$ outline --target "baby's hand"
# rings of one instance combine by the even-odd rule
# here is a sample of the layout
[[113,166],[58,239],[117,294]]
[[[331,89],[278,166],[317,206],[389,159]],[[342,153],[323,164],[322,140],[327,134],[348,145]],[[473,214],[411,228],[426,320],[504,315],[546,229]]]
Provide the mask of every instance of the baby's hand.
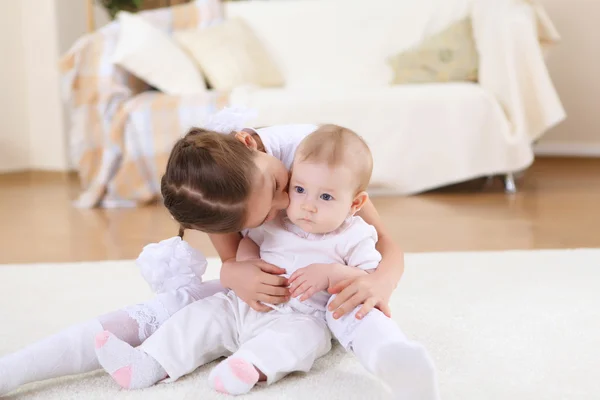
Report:
[[291,297],[294,298],[301,295],[300,301],[304,301],[308,299],[316,293],[325,290],[329,287],[329,281],[328,277],[330,270],[330,264],[310,264],[312,265],[296,270],[289,279]]

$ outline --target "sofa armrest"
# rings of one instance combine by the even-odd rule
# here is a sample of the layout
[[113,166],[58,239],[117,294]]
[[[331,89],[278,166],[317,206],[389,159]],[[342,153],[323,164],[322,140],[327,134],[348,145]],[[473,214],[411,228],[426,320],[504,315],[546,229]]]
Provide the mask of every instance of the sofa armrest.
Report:
[[135,95],[149,89],[148,85],[112,62],[111,56],[116,44],[119,32],[118,22],[112,22],[97,31],[83,36],[75,43],[61,59],[60,63],[62,96],[68,110],[70,122],[69,133],[69,147],[71,164],[78,170],[81,184],[85,188],[91,183],[101,161],[102,153],[113,119],[122,105]]
[[76,205],[80,208],[133,206],[150,202],[160,197],[160,179],[163,173],[174,142],[192,127],[203,123],[213,114],[215,109],[221,109],[229,104],[229,93],[212,90],[194,95],[180,96],[169,95],[155,91],[144,92],[126,101],[115,116],[100,158],[100,162],[90,185],[79,196]]
[[[112,55],[117,44],[120,32],[119,21],[113,21],[95,32],[83,36],[74,44],[62,58],[60,64],[62,93],[69,112],[70,122],[69,143],[71,164],[78,170],[82,186],[85,190],[96,180],[110,143],[109,137],[111,128],[121,109],[126,102],[141,93],[149,90],[150,86],[125,70],[112,62]],[[171,7],[141,12],[139,14],[155,27],[169,34],[175,31],[204,26],[221,20],[222,16],[220,0],[197,0],[193,2]]]
[[503,108],[511,128],[509,140],[518,141],[525,139],[532,143],[551,127],[565,119],[565,111],[553,84],[545,63],[544,50],[557,43],[560,37],[540,4],[533,0],[476,0],[473,5],[472,14],[473,30],[480,58],[479,73],[479,81],[484,89],[494,95]]

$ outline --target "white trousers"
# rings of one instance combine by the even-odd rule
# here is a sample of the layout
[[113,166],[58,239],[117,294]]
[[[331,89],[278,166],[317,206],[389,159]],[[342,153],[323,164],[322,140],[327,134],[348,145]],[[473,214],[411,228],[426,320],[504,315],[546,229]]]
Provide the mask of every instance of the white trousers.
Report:
[[328,353],[331,348],[331,335],[322,312],[317,312],[313,315],[296,312],[287,312],[273,311],[265,313],[254,310],[230,291],[226,294],[221,293],[192,303],[171,317],[151,336],[139,348],[154,358],[165,369],[172,381],[192,372],[198,367],[222,357],[233,355],[252,364],[266,375],[268,384],[274,383],[290,373],[297,371],[308,372],[316,359]]
[[[369,328],[360,330],[361,334],[367,334],[372,337],[373,347],[379,347],[388,343],[408,340],[396,322],[377,309],[372,310],[361,320],[356,319],[355,315],[363,305],[359,305],[355,309],[338,319],[333,319],[333,313],[328,311],[326,314],[326,322],[333,335],[346,350],[353,351],[353,346],[357,333],[358,328],[363,325]],[[328,305],[334,300],[335,296],[331,296],[327,304]]]

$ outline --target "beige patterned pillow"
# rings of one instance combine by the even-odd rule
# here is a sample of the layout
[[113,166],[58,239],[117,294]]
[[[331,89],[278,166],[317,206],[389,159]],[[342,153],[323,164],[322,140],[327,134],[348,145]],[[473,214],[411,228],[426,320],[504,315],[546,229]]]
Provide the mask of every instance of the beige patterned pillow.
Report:
[[391,57],[388,60],[394,71],[393,84],[422,83],[458,81],[477,81],[479,60],[473,36],[470,17],[457,22],[440,32],[427,38],[415,48]]
[[279,70],[265,48],[252,30],[242,19],[232,18],[218,25],[195,31],[184,31],[174,33],[174,38],[190,55],[196,62],[209,82],[211,87],[218,90],[230,90],[238,86],[249,84],[261,87],[268,87],[283,86],[284,80]]

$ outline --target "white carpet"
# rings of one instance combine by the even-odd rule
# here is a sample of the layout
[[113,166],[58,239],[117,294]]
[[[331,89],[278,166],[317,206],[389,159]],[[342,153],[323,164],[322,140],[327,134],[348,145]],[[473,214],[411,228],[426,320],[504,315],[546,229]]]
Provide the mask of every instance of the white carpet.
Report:
[[[407,256],[407,271],[393,299],[394,318],[409,336],[423,342],[429,349],[437,364],[443,399],[478,400],[487,399],[600,399],[600,250],[416,254]],[[12,351],[68,325],[146,298],[150,293],[131,261],[75,264],[0,266],[0,355]],[[309,375],[295,375],[267,388],[261,387],[245,397],[256,399],[382,399],[382,393],[354,359],[336,346],[332,353],[321,359]],[[210,365],[173,384],[164,384],[142,391],[121,391],[103,374],[99,372],[26,386],[8,399],[203,399],[223,398],[208,389],[206,380]],[[218,264],[212,262],[210,276],[217,277]]]

